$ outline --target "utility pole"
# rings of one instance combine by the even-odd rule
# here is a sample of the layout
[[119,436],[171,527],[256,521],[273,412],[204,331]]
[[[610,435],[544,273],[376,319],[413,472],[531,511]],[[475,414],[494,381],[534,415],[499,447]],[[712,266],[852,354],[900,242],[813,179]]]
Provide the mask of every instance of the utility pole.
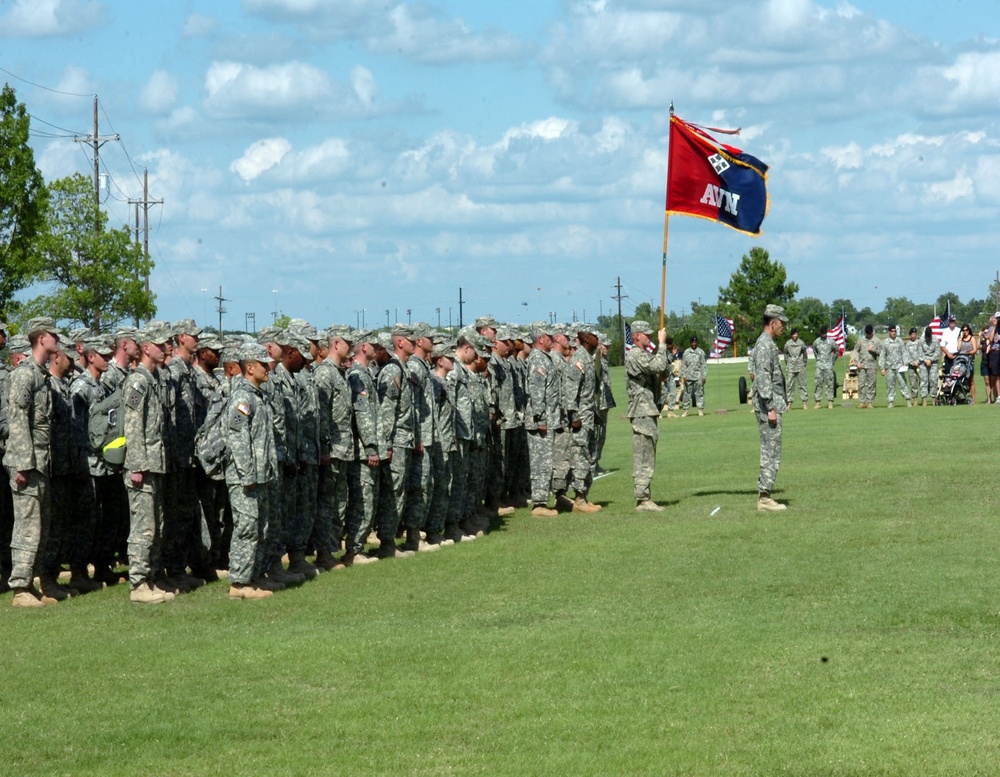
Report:
[[458,326],[460,330],[463,326],[463,311],[464,301],[462,295],[463,291],[462,287],[459,287],[459,317]]
[[223,315],[226,311],[226,309],[223,305],[224,302],[229,300],[223,297],[222,288],[220,284],[219,290],[219,294],[214,298],[218,303],[217,311],[219,316],[219,337],[222,338],[223,334]]
[[[143,184],[143,196],[142,200],[137,200],[129,199],[129,204],[136,204],[136,230],[138,233],[138,209],[141,204],[143,208],[143,248],[144,258],[148,260],[149,256],[148,244],[149,232],[149,221],[148,214],[150,205],[163,204],[164,199],[150,200],[148,194],[148,169],[144,169]],[[148,271],[145,276],[145,291],[148,293],[150,289]]]
[[[620,276],[618,276],[616,285],[612,287],[617,291],[617,295],[612,295],[611,299],[617,300],[617,306],[618,332],[623,335],[624,331],[622,314],[621,309],[621,305],[622,299],[628,298],[628,295],[623,295],[621,292],[621,283]],[[621,352],[621,361],[619,366],[624,364],[624,343]]]
[[[100,169],[99,150],[104,143],[110,141],[119,141],[121,136],[117,135],[100,137],[99,132],[98,105],[98,97],[95,93],[93,103],[93,135],[88,137],[74,137],[74,142],[86,143],[92,146],[94,173],[95,204],[99,210],[100,204]],[[95,228],[100,223],[98,218]]]
[[245,332],[252,334],[256,332],[255,319],[255,312],[246,312],[245,315]]

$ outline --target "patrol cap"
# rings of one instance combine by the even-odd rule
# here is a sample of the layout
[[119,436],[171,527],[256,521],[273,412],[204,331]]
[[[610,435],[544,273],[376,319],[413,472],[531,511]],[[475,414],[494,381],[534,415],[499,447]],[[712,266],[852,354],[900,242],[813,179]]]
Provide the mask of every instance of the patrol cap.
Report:
[[7,342],[7,348],[12,353],[26,354],[30,353],[31,348],[27,336],[19,334],[11,337]]
[[237,352],[237,360],[241,362],[257,361],[263,364],[271,363],[274,361],[268,354],[265,346],[258,343],[246,343],[239,348]]
[[524,342],[533,345],[535,342],[536,338],[533,332],[530,328],[522,327],[518,334],[518,338]]
[[91,334],[83,340],[84,351],[93,351],[103,356],[108,355],[113,353],[115,349],[114,340],[110,335],[104,334]]
[[[992,317],[1000,319],[1000,311],[998,311],[994,313]],[[4,328],[3,327],[2,323],[1,325],[0,323],[0,329]]]
[[478,333],[474,327],[468,326],[459,331],[459,338],[463,338],[471,345],[478,355],[483,356],[487,355],[491,347],[490,341],[486,338]]
[[90,329],[86,327],[79,327],[68,331],[66,336],[67,340],[74,343],[84,341],[88,336],[92,334]]
[[126,325],[118,327],[114,333],[114,339],[116,344],[128,339],[138,341],[139,335],[139,330],[135,327]]
[[393,327],[391,335],[393,338],[398,337],[403,337],[412,341],[416,339],[416,335],[413,327],[399,323],[398,323]]
[[203,331],[201,327],[198,327],[193,319],[187,318],[176,321],[173,326],[174,336],[184,334],[194,337],[198,337]]
[[295,347],[304,355],[308,355],[310,351],[310,345],[308,339],[302,335],[300,331],[293,329],[289,327],[276,335],[273,341],[279,345],[285,347]]
[[318,329],[313,325],[300,319],[297,319],[290,323],[288,329],[293,330],[307,340],[319,343],[321,338]]
[[239,361],[239,347],[232,345],[227,345],[220,351],[220,360],[224,363],[231,363]]
[[50,317],[36,317],[29,320],[24,332],[26,336],[36,333],[48,332],[58,337],[63,333],[56,327],[55,321]]
[[610,339],[607,334],[603,332],[599,332],[597,335],[600,344],[604,346],[610,346]]
[[513,341],[516,336],[510,327],[502,325],[496,328],[496,340]]
[[0,331],[6,332],[8,328],[8,325],[4,322],[0,321]]
[[173,336],[173,332],[167,321],[157,320],[147,322],[146,327],[139,331],[137,338],[137,342],[142,343],[150,342],[158,345],[166,344]]
[[431,358],[434,359],[442,357],[446,357],[452,359],[456,358],[454,341],[450,341],[435,345],[431,353]]
[[356,345],[364,343],[373,343],[375,340],[375,333],[373,330],[361,329],[355,329],[353,333],[354,338],[351,344]]
[[544,334],[550,334],[550,325],[544,321],[536,321],[531,324],[529,331],[531,335],[535,339]]
[[909,331],[909,334],[917,334],[918,332],[917,328],[915,327],[911,327]]
[[391,350],[393,348],[392,339],[392,334],[387,331],[379,331],[372,343],[378,345],[387,350]]
[[475,328],[479,329],[483,327],[488,327],[496,329],[498,326],[498,322],[492,316],[488,315],[486,316],[478,317],[475,321]]
[[224,346],[222,341],[217,334],[210,332],[199,338],[198,345],[198,349],[206,349],[218,351],[222,350]]
[[273,326],[267,326],[260,329],[257,338],[259,342],[265,344],[269,342],[276,342],[276,338],[284,331],[279,327]]
[[336,337],[344,340],[351,344],[355,343],[356,334],[354,329],[348,325],[334,324],[325,330],[325,336],[327,341],[331,341]]
[[415,338],[425,338],[432,339],[435,333],[434,329],[426,322],[418,322],[412,327]]
[[783,322],[787,323],[788,319],[782,306],[772,304],[768,304],[765,309],[764,316],[768,318],[776,318]]

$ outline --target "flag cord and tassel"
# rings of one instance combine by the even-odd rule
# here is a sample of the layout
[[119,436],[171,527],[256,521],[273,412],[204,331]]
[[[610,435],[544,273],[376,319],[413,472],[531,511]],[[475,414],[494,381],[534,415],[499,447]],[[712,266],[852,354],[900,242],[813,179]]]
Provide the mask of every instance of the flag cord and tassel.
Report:
[[661,283],[660,329],[663,329],[665,325],[665,295],[666,283],[667,261],[668,230],[669,220],[669,214],[665,212],[664,224],[663,247]]

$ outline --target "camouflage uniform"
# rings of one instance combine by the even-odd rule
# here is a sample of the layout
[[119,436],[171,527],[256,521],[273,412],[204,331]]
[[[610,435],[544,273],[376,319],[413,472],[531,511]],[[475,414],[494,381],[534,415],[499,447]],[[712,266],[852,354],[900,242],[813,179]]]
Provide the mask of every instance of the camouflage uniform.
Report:
[[120,479],[110,472],[102,459],[91,450],[88,433],[90,408],[106,396],[105,388],[86,370],[74,377],[69,389],[74,447],[81,452],[88,477],[77,482],[78,518],[69,538],[70,548],[82,549],[84,566],[91,560],[97,570],[105,571],[113,564],[113,525],[104,512],[102,502],[99,496],[108,490],[108,481],[113,480],[120,485]]
[[887,402],[889,406],[893,406],[897,384],[905,400],[910,401],[910,395],[905,379],[905,374],[900,372],[900,368],[905,364],[905,344],[899,337],[891,336],[882,342],[878,362],[880,368],[885,371],[885,376],[887,395]]
[[456,447],[453,386],[433,372],[430,376],[435,417],[436,439],[430,451],[433,489],[430,499],[426,527],[428,542],[440,542],[444,535],[452,483],[451,476],[452,455]]
[[[141,364],[127,377],[123,390],[123,401],[125,421],[125,436],[127,440],[123,477],[128,494],[131,521],[128,542],[129,576],[131,586],[134,590],[144,583],[152,584],[160,574],[164,508],[163,477],[167,468],[164,407],[166,390],[157,370],[155,374]],[[130,474],[134,472],[144,473],[142,486],[131,483]]]
[[247,380],[241,380],[234,385],[224,418],[227,441],[226,481],[233,513],[234,526],[230,550],[229,580],[231,584],[249,584],[258,579],[265,570],[266,549],[263,542],[270,504],[268,485],[277,479],[277,455],[273,426],[273,411],[260,389]]
[[164,478],[165,509],[163,545],[163,560],[169,577],[184,577],[189,562],[193,568],[204,567],[207,559],[207,549],[202,547],[195,470],[194,440],[197,429],[196,388],[191,366],[182,357],[174,356],[164,370],[162,377],[168,397],[167,417],[169,446],[168,471]]
[[784,345],[783,352],[785,359],[785,366],[787,374],[786,387],[788,392],[786,400],[789,405],[793,402],[796,386],[799,390],[799,397],[805,407],[808,397],[806,378],[806,362],[808,357],[805,342],[796,338],[789,338]]
[[[758,484],[759,493],[769,495],[772,491],[780,464],[782,441],[782,414],[787,410],[786,391],[780,365],[779,351],[771,335],[765,330],[756,341],[751,358],[751,371],[754,375],[754,408],[760,434],[760,462]],[[766,417],[770,410],[777,412],[777,423],[773,428]]]
[[419,436],[422,446],[422,452],[414,455],[411,461],[407,478],[406,506],[403,522],[408,530],[413,531],[425,528],[433,486],[432,448],[436,443],[436,431],[433,390],[431,385],[430,368],[427,362],[416,354],[412,354],[406,363],[413,392],[414,411],[419,429]]
[[327,501],[331,493],[325,477],[331,468],[321,467],[323,422],[318,391],[315,381],[317,364],[311,362],[295,375],[298,400],[298,454],[299,468],[295,480],[296,490],[296,512],[286,520],[284,533],[286,550],[305,551],[311,537],[317,550],[328,551],[339,550],[343,529],[343,508],[335,508],[334,502]]
[[[10,544],[13,521],[13,515],[12,496],[10,488],[0,487],[0,591],[6,590],[11,568]],[[7,393],[9,384],[10,368],[5,362],[0,361],[0,462],[5,454],[8,434]]]
[[265,395],[270,397],[275,417],[281,416],[284,431],[282,447],[276,442],[276,453],[284,475],[275,480],[278,496],[278,508],[269,510],[264,539],[265,570],[284,555],[287,542],[287,526],[296,518],[298,506],[298,486],[295,481],[299,462],[299,410],[300,404],[299,385],[294,376],[280,362],[274,366],[271,378],[263,385],[272,387]]
[[[537,347],[530,352],[527,361],[527,399],[524,424],[528,435],[528,449],[530,464],[531,488],[531,501],[534,506],[547,505],[552,486],[553,454],[553,443],[556,430],[560,424],[560,387],[557,370],[550,355]],[[538,429],[545,426],[544,432]]]
[[866,404],[871,407],[876,395],[876,380],[879,355],[881,351],[881,345],[879,340],[873,336],[859,338],[854,350],[855,360],[859,368],[858,377],[858,386],[859,400],[862,407]]
[[[207,548],[207,558],[202,559],[205,569],[198,568],[197,573],[229,567],[227,563],[223,566],[232,528],[226,519],[228,492],[223,471],[212,477],[205,473],[199,464],[196,468],[196,487],[199,510],[201,542],[201,548]],[[223,390],[218,379],[197,363],[192,370],[195,388],[195,428],[201,429],[211,408],[215,403],[224,401]]]
[[379,408],[380,430],[384,437],[386,449],[391,452],[391,460],[381,462],[380,468],[377,522],[377,532],[380,543],[380,555],[386,555],[395,549],[396,533],[405,512],[407,476],[414,448],[419,442],[419,427],[414,405],[414,390],[407,367],[397,356],[393,356],[387,364],[379,371],[377,385]]
[[920,338],[918,351],[919,365],[917,370],[920,382],[920,397],[924,400],[929,394],[933,399],[937,396],[939,377],[940,362],[942,350],[937,340],[932,336],[928,338]]
[[586,495],[590,488],[593,473],[592,442],[594,432],[596,378],[593,357],[581,344],[573,354],[566,370],[565,388],[567,419],[570,426],[571,450],[571,468],[570,483],[578,495]]
[[909,396],[915,403],[921,395],[919,371],[921,342],[919,338],[904,340],[904,361],[907,366],[907,371],[905,374],[905,380],[909,392]]
[[596,429],[596,443],[595,470],[600,470],[600,462],[606,440],[609,414],[610,410],[616,407],[616,403],[612,391],[610,375],[610,366],[603,356],[599,364],[601,368],[598,375]]
[[[632,426],[633,473],[635,499],[640,503],[650,500],[650,483],[655,470],[656,449],[658,441],[658,419],[660,415],[660,394],[663,385],[662,380],[672,361],[670,352],[665,345],[659,345],[654,355],[642,348],[632,347],[626,357],[626,392],[629,398],[627,414]],[[636,322],[632,324],[635,332]]]
[[705,352],[696,346],[692,346],[683,351],[681,371],[684,382],[682,406],[685,414],[693,403],[699,411],[703,411],[704,405],[704,382],[707,377],[707,362]]
[[[12,589],[25,589],[31,586],[37,562],[41,560],[48,534],[51,510],[49,485],[50,461],[50,428],[53,411],[48,372],[29,354],[10,375],[7,397],[8,439],[3,462],[9,473],[13,507],[13,525],[11,541],[12,567],[8,583]],[[14,479],[18,472],[27,473],[27,484],[18,487]]]
[[446,523],[446,536],[452,539],[461,538],[460,523],[464,520],[464,516],[469,484],[470,450],[474,434],[472,414],[472,391],[470,387],[471,374],[466,366],[456,359],[453,370],[449,373],[448,378],[454,403],[454,423],[456,443],[452,458],[451,480],[452,484],[451,495]]
[[[50,497],[51,517],[45,550],[41,552],[38,565],[40,573],[49,574],[56,578],[64,561],[71,560],[75,569],[85,568],[88,561],[91,511],[92,506],[85,503],[86,490],[81,487],[83,480],[89,480],[85,449],[80,447],[80,438],[73,432],[72,409],[68,384],[51,373],[48,379],[52,397],[52,413],[50,429]],[[72,544],[71,539],[84,540]]]
[[[355,458],[354,420],[352,389],[347,377],[347,370],[328,357],[316,366],[314,376],[319,412],[320,458],[329,462],[320,465],[320,498],[316,524],[317,554],[339,551],[347,520],[349,492],[349,465]],[[348,552],[351,552],[351,535],[348,539]]]
[[383,460],[387,455],[379,431],[379,410],[377,390],[371,371],[367,367],[355,362],[347,373],[352,409],[352,446],[348,469],[349,496],[346,523],[346,551],[348,555],[359,555],[362,551],[374,525],[378,495],[378,483],[379,467],[369,467],[368,457],[374,455]]
[[815,380],[814,398],[817,404],[822,400],[824,394],[828,402],[832,402],[835,396],[834,364],[839,355],[839,346],[833,339],[828,337],[817,337],[812,344],[815,361]]
[[517,425],[514,391],[514,382],[510,359],[493,352],[488,362],[493,392],[491,405],[493,412],[491,431],[489,466],[487,477],[485,500],[488,508],[495,510],[498,506],[503,495],[510,459],[510,448],[513,442],[513,431]]
[[561,348],[554,344],[548,355],[556,372],[557,393],[559,404],[559,420],[555,426],[550,428],[550,433],[554,433],[552,455],[552,481],[550,490],[558,495],[564,494],[570,485],[569,481],[572,449],[571,444],[572,440],[567,415],[567,360]]
[[470,376],[469,384],[472,403],[472,423],[473,437],[470,444],[468,486],[463,514],[464,530],[468,533],[474,533],[488,528],[488,523],[484,522],[478,514],[485,496],[485,480],[488,461],[488,451],[492,441],[493,433],[491,425],[489,393],[490,384],[482,374],[472,372]]

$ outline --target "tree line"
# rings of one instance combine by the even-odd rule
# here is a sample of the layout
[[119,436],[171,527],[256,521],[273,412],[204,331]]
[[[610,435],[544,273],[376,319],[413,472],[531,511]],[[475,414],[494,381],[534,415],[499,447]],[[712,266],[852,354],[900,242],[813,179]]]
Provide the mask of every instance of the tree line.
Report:
[[[0,94],[0,277],[0,321],[22,321],[36,315],[49,315],[60,321],[97,330],[123,320],[149,320],[155,313],[154,295],[144,287],[153,263],[133,238],[127,224],[113,230],[98,203],[92,180],[79,173],[47,183],[35,165],[34,154],[29,144],[30,117],[23,103],[18,103],[14,89],[6,84]],[[41,293],[25,301],[14,298],[20,291],[37,288]]]

